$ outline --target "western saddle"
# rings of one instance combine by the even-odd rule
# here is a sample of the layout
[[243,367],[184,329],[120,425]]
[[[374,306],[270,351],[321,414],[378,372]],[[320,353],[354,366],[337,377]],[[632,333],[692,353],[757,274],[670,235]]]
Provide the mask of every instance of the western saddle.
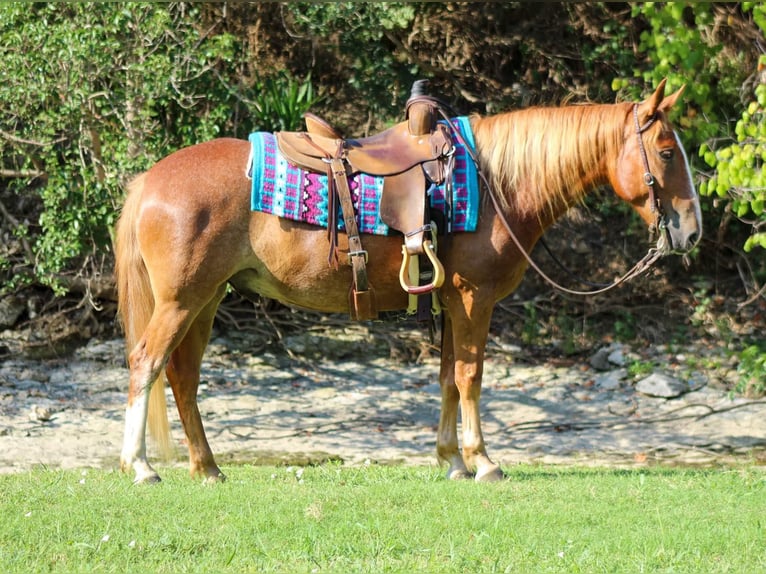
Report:
[[[428,186],[441,184],[450,178],[454,148],[449,128],[442,123],[437,123],[440,109],[439,101],[422,93],[425,81],[419,80],[414,85],[406,106],[406,120],[393,127],[367,138],[344,139],[339,132],[324,120],[310,113],[304,114],[307,132],[279,132],[275,134],[280,151],[289,162],[307,171],[326,174],[328,179],[328,237],[330,245],[329,263],[337,266],[337,216],[339,202],[349,243],[348,260],[353,272],[349,303],[351,318],[359,320],[375,319],[378,315],[373,288],[368,281],[366,267],[369,255],[362,247],[347,178],[360,172],[384,178],[380,209],[381,218],[388,226],[404,235],[403,256],[399,277],[402,288],[411,295],[419,296],[419,316],[431,311],[431,292],[444,282],[444,270],[436,255],[436,231],[429,214]],[[421,258],[430,272],[420,273],[418,262]]]

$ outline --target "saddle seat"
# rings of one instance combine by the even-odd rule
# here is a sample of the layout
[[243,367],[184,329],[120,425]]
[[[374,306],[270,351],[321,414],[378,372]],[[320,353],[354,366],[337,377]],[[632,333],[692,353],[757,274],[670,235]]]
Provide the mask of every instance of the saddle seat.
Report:
[[[320,118],[314,116],[306,121],[308,132],[279,132],[275,134],[281,152],[287,160],[300,168],[325,174],[330,158],[344,159],[350,175],[361,172],[376,176],[389,176],[399,174],[415,166],[447,156],[452,148],[452,139],[446,126],[438,123],[432,132],[425,134],[410,134],[408,121],[404,121],[377,134],[364,138],[343,139],[334,128]],[[433,171],[434,183],[442,183],[444,174]]]

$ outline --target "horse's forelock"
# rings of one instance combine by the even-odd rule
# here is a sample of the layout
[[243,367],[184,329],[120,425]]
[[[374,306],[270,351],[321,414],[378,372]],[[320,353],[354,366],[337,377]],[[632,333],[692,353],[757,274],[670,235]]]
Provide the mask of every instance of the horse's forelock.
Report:
[[618,153],[622,138],[626,111],[620,105],[573,105],[556,108],[537,107],[485,117],[475,116],[471,120],[480,161],[505,208],[511,207],[527,214],[540,216],[546,211],[554,213],[563,205],[570,205],[580,199],[584,192],[584,177],[595,169],[604,157],[611,157]]

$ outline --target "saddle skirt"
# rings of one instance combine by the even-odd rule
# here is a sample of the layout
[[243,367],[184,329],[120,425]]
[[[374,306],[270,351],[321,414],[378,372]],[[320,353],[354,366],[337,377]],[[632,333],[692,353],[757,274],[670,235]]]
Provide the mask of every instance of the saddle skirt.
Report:
[[[280,152],[274,135],[267,132],[253,132],[249,137],[251,152],[247,168],[247,175],[252,181],[251,209],[326,228],[328,224],[327,175],[306,171],[290,164]],[[452,211],[449,224],[452,232],[473,232],[476,228],[479,206],[479,185],[476,167],[459,138],[455,138],[455,164],[453,170],[453,186]],[[386,235],[392,232],[380,217],[380,201],[385,177],[358,173],[348,178],[360,233]],[[471,147],[475,146],[469,120],[462,116],[450,120],[453,126]],[[446,214],[445,183],[431,188],[431,208]],[[343,216],[338,216],[338,230],[344,231]]]

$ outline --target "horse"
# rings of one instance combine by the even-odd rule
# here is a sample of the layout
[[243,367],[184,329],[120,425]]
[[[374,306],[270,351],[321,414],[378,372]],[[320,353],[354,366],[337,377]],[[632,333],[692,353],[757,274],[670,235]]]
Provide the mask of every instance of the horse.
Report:
[[[225,480],[208,443],[196,399],[203,354],[210,337],[216,311],[230,284],[237,292],[274,299],[290,306],[331,313],[347,312],[351,267],[345,264],[349,245],[345,233],[338,233],[339,267],[327,265],[327,229],[250,210],[251,182],[245,173],[252,147],[247,141],[223,137],[180,149],[157,162],[131,182],[116,228],[115,249],[118,310],[125,335],[129,380],[121,470],[134,473],[137,484],[161,480],[146,456],[146,426],[165,448],[170,443],[164,385],[169,382],[188,444],[190,475],[212,482]],[[443,311],[440,371],[441,405],[435,451],[448,479],[498,480],[504,476],[500,466],[489,457],[482,432],[479,408],[484,355],[493,307],[517,288],[528,266],[528,254],[547,228],[594,189],[608,186],[651,227],[661,221],[658,247],[664,253],[686,254],[700,241],[702,226],[699,202],[684,149],[668,115],[684,88],[666,96],[664,80],[645,101],[536,107],[471,118],[478,167],[485,178],[476,232],[439,236],[439,255],[446,277],[438,293]],[[405,310],[409,300],[398,279],[403,240],[396,236],[364,235],[370,284],[375,286],[377,307],[382,311]]]

